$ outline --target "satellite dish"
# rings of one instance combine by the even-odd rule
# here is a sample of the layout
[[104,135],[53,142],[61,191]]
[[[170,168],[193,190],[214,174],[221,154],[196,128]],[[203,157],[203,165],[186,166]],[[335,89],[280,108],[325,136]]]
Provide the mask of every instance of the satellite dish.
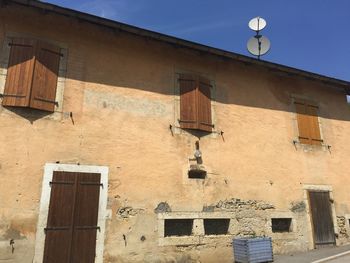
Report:
[[249,28],[255,31],[259,31],[265,28],[267,23],[266,22],[263,18],[259,17],[254,17],[256,18],[251,19],[248,24]]
[[266,54],[269,50],[271,45],[269,40],[267,37],[259,35],[258,35],[250,38],[247,43],[247,48],[249,52],[253,55],[260,57],[262,55]]
[[259,34],[259,31],[265,28],[267,23],[266,22],[263,18],[259,17],[254,17],[256,18],[251,19],[248,24],[249,28],[255,31],[256,35],[250,38],[247,43],[247,48],[250,54],[257,56],[260,60],[260,56],[265,54],[269,51],[270,47],[270,42],[268,38]]

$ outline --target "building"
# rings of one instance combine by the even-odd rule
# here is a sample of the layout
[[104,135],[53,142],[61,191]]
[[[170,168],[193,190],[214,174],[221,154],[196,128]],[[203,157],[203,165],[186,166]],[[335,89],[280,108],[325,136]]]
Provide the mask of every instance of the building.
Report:
[[308,72],[201,45],[38,1],[2,0],[0,11],[0,101],[0,262],[167,262],[219,262],[232,262],[231,239],[236,236],[272,236],[275,253],[306,250],[325,245],[339,245],[349,243],[350,198],[348,188],[350,182],[347,158],[350,154],[350,108],[346,98],[350,83]]

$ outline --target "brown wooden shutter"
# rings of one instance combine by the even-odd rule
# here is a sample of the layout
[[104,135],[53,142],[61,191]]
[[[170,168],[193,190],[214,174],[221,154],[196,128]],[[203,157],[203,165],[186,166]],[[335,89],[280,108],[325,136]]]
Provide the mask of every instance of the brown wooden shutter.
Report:
[[210,80],[205,79],[203,78],[199,78],[198,89],[198,129],[211,132],[213,126],[211,116],[211,87]]
[[322,142],[318,120],[318,106],[303,100],[295,101],[295,105],[297,114],[297,118],[299,134],[299,139],[301,143],[307,144],[320,145]]
[[75,173],[59,172],[54,172],[51,184],[51,193],[48,217],[47,226],[45,229],[46,237],[43,262],[52,263],[65,262],[69,262],[71,243],[71,239],[73,228],[73,218],[75,194],[76,182],[75,183],[76,178]]
[[100,231],[97,225],[98,219],[99,195],[101,186],[100,181],[100,174],[92,173],[54,172],[51,184],[51,193],[48,217],[47,226],[45,229],[46,236],[44,252],[44,263],[79,262],[84,262],[91,263],[95,262],[96,240],[96,231]]
[[196,84],[197,82],[195,76],[190,75],[186,74],[181,74],[179,79],[180,93],[180,120],[179,120],[181,128],[196,129],[198,128],[197,97],[197,93]]
[[72,262],[82,262],[91,263],[95,262],[96,240],[96,231],[100,229],[97,227],[98,218],[99,196],[101,186],[100,183],[100,174],[86,173],[79,173],[77,189],[76,204],[74,219],[74,228],[72,250]]
[[306,105],[304,101],[295,101],[295,105],[296,109],[298,126],[299,136],[299,141],[304,144],[311,144],[310,131],[309,117],[308,117]]
[[53,112],[55,107],[56,91],[60,58],[60,48],[40,41],[37,45],[36,54],[36,59],[33,78],[32,91],[30,103],[30,107],[47,111]]
[[321,145],[321,144],[323,140],[321,139],[319,123],[318,118],[318,106],[310,104],[307,104],[307,110],[309,119],[310,127],[310,135],[311,143],[315,145]]
[[12,106],[27,107],[29,104],[31,87],[32,83],[34,63],[34,59],[35,47],[36,42],[32,40],[22,39],[16,38],[11,41],[10,45],[11,47],[5,87],[3,97],[2,106]]

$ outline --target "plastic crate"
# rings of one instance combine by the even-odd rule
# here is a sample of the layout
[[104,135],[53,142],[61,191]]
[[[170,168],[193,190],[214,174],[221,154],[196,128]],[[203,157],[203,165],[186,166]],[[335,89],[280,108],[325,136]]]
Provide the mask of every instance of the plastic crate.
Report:
[[263,237],[259,238],[237,238],[233,239],[233,243],[234,257],[235,262],[244,263],[252,263],[269,262],[273,262],[272,242],[270,237]]

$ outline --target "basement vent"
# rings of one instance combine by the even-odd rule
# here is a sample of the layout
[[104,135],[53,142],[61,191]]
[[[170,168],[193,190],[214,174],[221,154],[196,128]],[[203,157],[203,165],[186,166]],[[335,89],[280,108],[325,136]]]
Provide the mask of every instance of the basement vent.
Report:
[[189,236],[192,234],[193,220],[194,219],[167,219],[165,220],[164,229],[164,233],[165,237],[174,236]]
[[290,218],[272,218],[272,232],[291,232],[291,225],[292,219]]
[[224,235],[228,234],[230,219],[204,219],[204,225],[205,235]]

